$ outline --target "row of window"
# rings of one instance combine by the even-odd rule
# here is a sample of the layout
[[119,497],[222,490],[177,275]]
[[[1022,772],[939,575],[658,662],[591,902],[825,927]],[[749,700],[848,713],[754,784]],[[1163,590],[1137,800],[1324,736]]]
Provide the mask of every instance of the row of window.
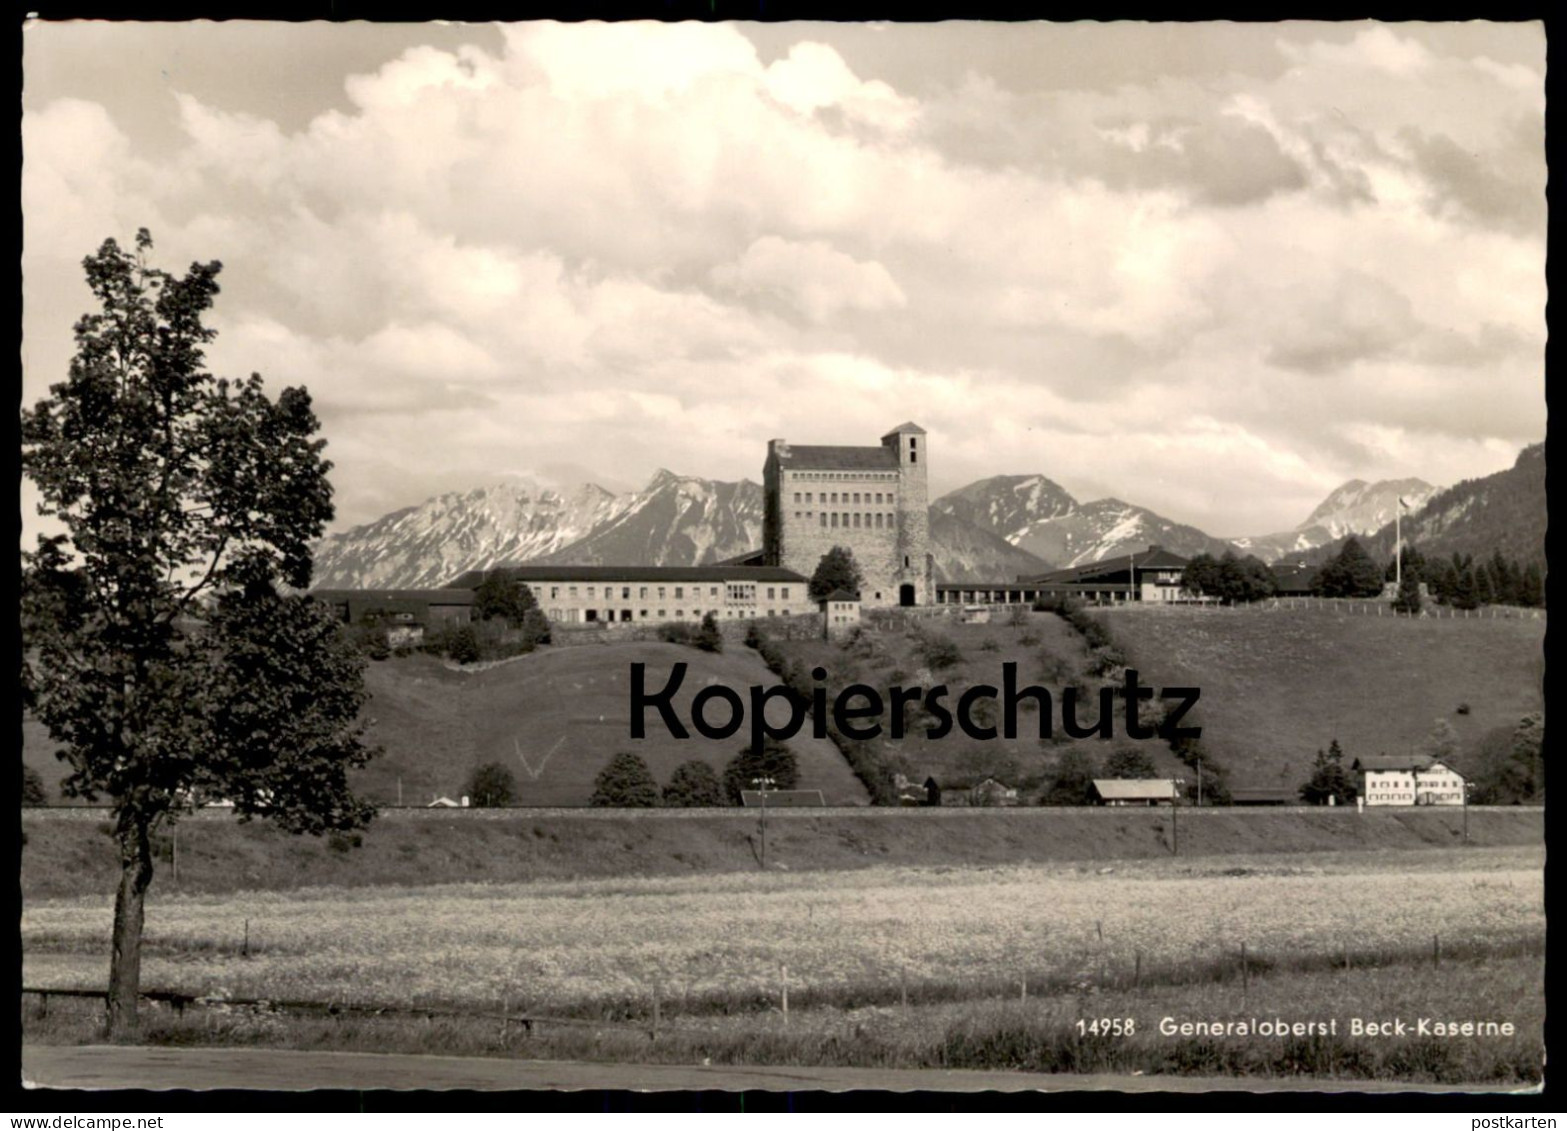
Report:
[[[866,506],[871,504],[880,505],[893,503],[892,492],[821,492],[820,502],[824,503],[861,505],[863,496],[863,502]],[[803,492],[793,492],[793,500],[795,504],[811,504],[813,500],[813,492]]]
[[816,512],[805,512],[795,511],[792,516],[798,520],[810,520],[814,517],[819,519],[821,528],[896,529],[895,515],[891,513],[876,512],[872,514],[864,514],[862,523],[862,513]]
[[[757,587],[754,583],[726,585],[728,600],[755,600]],[[560,599],[563,588],[572,599],[578,597],[579,586],[550,586],[550,599]],[[666,598],[666,586],[651,586],[637,586],[639,598],[649,598],[651,588],[656,588],[659,600]],[[782,587],[780,593],[775,597],[776,587],[768,587],[767,598],[789,600],[790,592],[789,587]],[[625,585],[620,587],[621,599],[631,599],[633,586]],[[673,597],[679,599],[685,596],[685,586],[673,586]],[[605,585],[603,591],[604,598],[613,598],[615,586]],[[719,589],[717,585],[708,587],[708,596],[718,597]],[[596,586],[585,586],[587,598],[594,598]],[[701,596],[701,586],[691,586],[692,596]]]
[[[637,610],[635,618],[631,609],[591,609],[581,610],[582,620],[591,623],[605,622],[612,623],[654,619],[665,620],[669,619],[666,608],[657,610],[657,618],[651,617],[649,608]],[[553,608],[547,611],[551,621],[565,623],[577,622],[579,610]],[[727,616],[732,619],[750,614],[742,610],[730,610],[713,609],[713,614],[717,617]],[[702,619],[704,610],[695,608],[689,611],[691,619]],[[685,609],[676,609],[673,620],[686,620],[687,613]],[[778,616],[776,609],[768,609],[765,614],[768,618]]]
[[790,472],[790,481],[832,481],[836,482],[851,481],[861,482],[866,481],[889,481],[897,478],[897,472]]

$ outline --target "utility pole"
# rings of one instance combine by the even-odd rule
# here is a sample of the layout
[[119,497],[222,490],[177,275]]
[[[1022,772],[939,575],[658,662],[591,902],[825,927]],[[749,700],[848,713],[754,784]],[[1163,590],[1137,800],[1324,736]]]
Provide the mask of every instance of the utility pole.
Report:
[[1184,784],[1184,779],[1179,777],[1171,780],[1174,787],[1174,795],[1172,799],[1172,855],[1178,855],[1179,850],[1178,843],[1178,813],[1181,788]]
[[752,779],[752,784],[758,787],[761,794],[761,867],[765,872],[766,860],[766,832],[767,794],[768,789],[775,785],[775,779],[767,776]]

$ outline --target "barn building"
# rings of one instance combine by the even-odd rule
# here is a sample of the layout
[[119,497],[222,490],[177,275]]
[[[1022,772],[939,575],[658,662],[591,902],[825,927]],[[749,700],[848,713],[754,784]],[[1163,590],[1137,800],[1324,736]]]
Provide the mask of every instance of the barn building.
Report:
[[886,434],[876,446],[797,446],[783,439],[770,440],[763,470],[764,496],[763,546],[760,557],[764,565],[811,576],[823,556],[836,545],[850,549],[862,574],[861,600],[866,607],[931,605],[935,600],[933,559],[930,553],[927,479],[929,451],[925,429],[907,422]]

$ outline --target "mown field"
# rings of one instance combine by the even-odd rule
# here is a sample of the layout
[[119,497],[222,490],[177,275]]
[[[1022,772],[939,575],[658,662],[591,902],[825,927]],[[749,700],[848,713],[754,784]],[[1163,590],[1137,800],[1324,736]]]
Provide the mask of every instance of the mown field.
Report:
[[[762,1063],[868,1063],[1075,1070],[1278,1072],[1280,1051],[1309,1061],[1296,1070],[1421,1079],[1525,1079],[1539,1047],[1544,916],[1541,849],[1513,848],[1361,855],[1244,856],[1073,867],[873,868],[858,871],[259,893],[154,897],[149,906],[143,985],[223,998],[356,1002],[579,1018],[603,1023],[604,1031],[573,1029],[530,1047],[532,1054],[654,1058],[698,1054]],[[29,900],[21,919],[24,985],[101,986],[111,911],[107,898]],[[1347,1038],[1336,1042],[1170,1041],[1154,1031],[1160,1016],[1340,1018]],[[205,1020],[206,1039],[351,1046],[372,1040],[372,1022],[289,1022],[240,1010]],[[1379,1016],[1512,1020],[1516,1040],[1349,1042],[1347,1018]],[[1080,1040],[1077,1017],[1135,1017],[1137,1040]],[[488,1051],[501,1038],[490,1024],[457,1026],[451,1051]],[[649,1025],[656,994],[666,1038],[662,1048],[616,1027]],[[66,1025],[34,1027],[45,1039],[89,1039]],[[393,1027],[391,1047],[419,1043],[418,1026]],[[171,1040],[203,1039],[197,1025],[168,1023]],[[782,1019],[785,984],[795,1013]]]
[[1513,728],[1525,714],[1543,709],[1543,643],[1546,621],[1512,619],[1428,620],[1360,615],[1317,608],[1257,607],[1232,609],[1138,607],[1097,611],[1142,674],[1166,684],[1187,683],[1201,688],[1202,741],[1230,771],[1232,785],[1294,787],[1307,778],[1315,752],[1337,738],[1348,762],[1356,757],[1415,752],[1440,718],[1452,724],[1467,752],[1495,727]]
[[[727,685],[748,701],[750,687],[777,683],[753,651],[732,643],[721,655],[667,643],[625,643],[542,650],[496,666],[474,671],[455,670],[434,657],[419,655],[371,663],[366,670],[368,738],[385,752],[352,778],[361,795],[381,805],[403,803],[424,804],[441,795],[458,798],[471,771],[479,764],[499,761],[510,769],[517,784],[518,806],[581,806],[589,804],[594,778],[617,751],[639,753],[661,786],[682,761],[701,759],[720,771],[747,741],[744,732],[724,741],[706,739],[689,727],[691,698],[704,686]],[[808,732],[790,744],[798,758],[802,788],[821,789],[828,804],[863,804],[868,795],[830,741],[811,739]],[[677,741],[650,711],[646,738],[630,740],[630,665],[646,663],[649,692],[662,690],[675,662],[688,664],[686,678],[674,701],[691,737]],[[40,725],[30,721],[24,727],[23,757],[43,775],[51,798],[57,797],[62,770]],[[713,708],[715,722],[723,721],[722,709]]]

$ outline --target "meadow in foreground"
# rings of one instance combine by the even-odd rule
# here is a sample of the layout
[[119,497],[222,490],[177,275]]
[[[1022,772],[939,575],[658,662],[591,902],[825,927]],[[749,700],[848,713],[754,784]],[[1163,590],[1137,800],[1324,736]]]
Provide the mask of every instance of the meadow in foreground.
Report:
[[[1168,982],[1232,967],[1243,943],[1258,971],[1283,963],[1308,970],[1311,963],[1404,961],[1438,947],[1449,956],[1532,954],[1545,934],[1541,853],[1531,848],[1358,857],[1237,858],[1115,867],[887,868],[851,872],[699,876],[666,879],[177,896],[149,901],[143,986],[222,997],[496,1007],[542,1011],[640,1011],[657,991],[670,1014],[752,1008],[776,998],[786,978],[798,1005],[883,1001],[909,987],[954,987],[922,1000],[985,995],[1029,980],[1038,988],[1126,983],[1138,969]],[[25,986],[102,986],[111,913],[107,898],[34,901],[22,914]]]

